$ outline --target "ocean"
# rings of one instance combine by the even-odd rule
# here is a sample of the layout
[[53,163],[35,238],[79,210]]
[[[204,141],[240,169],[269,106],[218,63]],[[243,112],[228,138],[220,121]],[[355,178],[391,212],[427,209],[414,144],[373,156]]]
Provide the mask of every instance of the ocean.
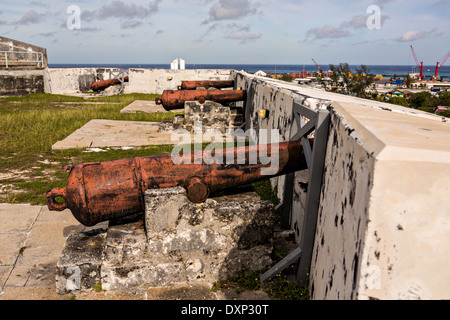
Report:
[[[314,65],[291,65],[257,64],[186,64],[186,69],[225,69],[244,70],[249,73],[254,73],[260,70],[266,73],[270,72],[273,74],[296,73],[303,71],[313,72],[319,69]],[[133,68],[156,69],[170,69],[170,64],[49,64],[49,68],[120,68],[126,70]],[[373,75],[380,74],[385,76],[400,75],[405,75],[409,73],[419,73],[418,67],[402,65],[367,65]],[[440,67],[439,76],[450,77],[450,66],[445,66]],[[435,66],[424,66],[424,76],[433,76],[435,72]],[[329,70],[329,65],[319,65],[325,71]],[[360,66],[358,65],[350,65],[351,70],[354,71]]]

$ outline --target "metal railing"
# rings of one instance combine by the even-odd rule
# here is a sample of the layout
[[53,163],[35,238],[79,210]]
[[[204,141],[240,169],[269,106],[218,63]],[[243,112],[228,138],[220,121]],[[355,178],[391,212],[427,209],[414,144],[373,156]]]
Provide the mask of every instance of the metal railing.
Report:
[[42,52],[26,51],[0,51],[0,60],[0,66],[4,64],[7,69],[13,66],[22,66],[30,64],[36,64],[36,67],[40,68],[44,68],[44,58]]

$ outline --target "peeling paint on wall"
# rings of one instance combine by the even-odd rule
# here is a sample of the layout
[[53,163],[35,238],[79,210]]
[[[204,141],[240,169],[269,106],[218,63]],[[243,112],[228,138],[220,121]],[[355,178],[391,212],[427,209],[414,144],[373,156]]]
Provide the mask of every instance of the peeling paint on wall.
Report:
[[324,299],[358,299],[358,282],[362,251],[368,219],[369,198],[371,185],[371,174],[373,170],[374,160],[364,149],[352,135],[352,129],[336,113],[332,111],[329,137],[325,164],[324,181],[322,186],[316,238],[321,240],[316,241],[312,261],[311,287],[313,288],[311,294],[313,298]]

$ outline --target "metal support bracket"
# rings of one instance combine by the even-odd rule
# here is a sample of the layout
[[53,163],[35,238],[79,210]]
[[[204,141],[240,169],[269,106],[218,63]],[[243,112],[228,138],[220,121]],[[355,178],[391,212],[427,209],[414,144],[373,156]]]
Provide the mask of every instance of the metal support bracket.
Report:
[[112,79],[117,79],[120,81],[121,85],[120,95],[121,94],[122,94],[124,90],[125,76],[126,78],[127,71],[121,69],[117,71],[109,71],[109,78]]
[[[316,229],[321,189],[329,127],[330,114],[328,109],[321,109],[315,111],[303,106],[299,100],[294,100],[293,109],[293,116],[297,124],[298,132],[292,136],[291,140],[301,140],[304,153],[307,162],[309,173],[309,179],[306,204],[304,214],[300,245],[272,268],[260,276],[260,281],[264,282],[272,278],[294,263],[298,263],[297,273],[294,282],[297,283],[307,283],[309,276]],[[283,201],[274,209],[281,212],[282,228],[290,227],[294,181],[295,173],[286,175]],[[315,130],[314,141],[312,150],[307,136]],[[303,117],[309,118],[308,122],[304,124]]]

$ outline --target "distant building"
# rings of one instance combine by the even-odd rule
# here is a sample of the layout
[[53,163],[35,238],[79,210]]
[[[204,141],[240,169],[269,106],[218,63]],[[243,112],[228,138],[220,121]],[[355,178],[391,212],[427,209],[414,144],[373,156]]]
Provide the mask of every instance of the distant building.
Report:
[[178,58],[177,58],[171,62],[171,70],[177,70],[178,68]]
[[385,95],[386,99],[389,100],[391,98],[398,97],[403,98],[405,94],[403,91],[399,90],[392,90],[394,91],[387,92]]
[[184,70],[185,68],[185,60],[181,58],[175,58],[171,63],[171,70],[179,70],[177,69]]

